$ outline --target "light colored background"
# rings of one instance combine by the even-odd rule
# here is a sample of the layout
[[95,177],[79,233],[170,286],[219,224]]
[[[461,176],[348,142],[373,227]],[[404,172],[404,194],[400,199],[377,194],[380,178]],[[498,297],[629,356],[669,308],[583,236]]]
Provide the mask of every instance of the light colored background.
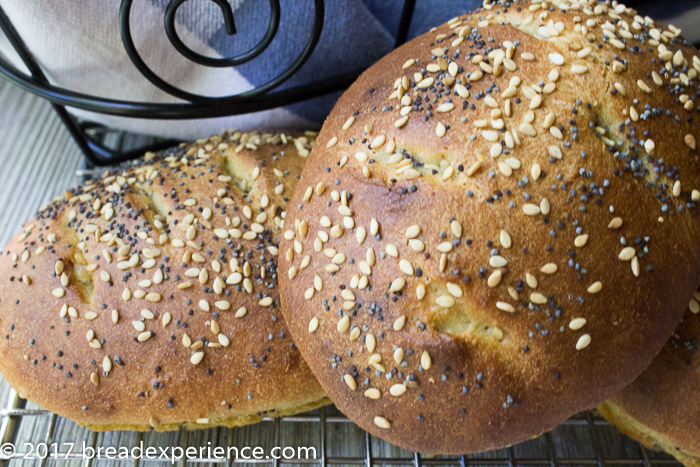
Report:
[[0,79],[0,245],[4,246],[37,209],[42,204],[72,184],[75,179],[75,172],[80,166],[82,158],[77,147],[49,104],[19,89]]

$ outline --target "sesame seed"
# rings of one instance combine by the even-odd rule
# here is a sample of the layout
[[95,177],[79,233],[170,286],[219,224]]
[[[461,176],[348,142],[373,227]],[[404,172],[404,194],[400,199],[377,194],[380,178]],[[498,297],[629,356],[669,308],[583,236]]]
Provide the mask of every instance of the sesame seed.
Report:
[[112,363],[109,357],[110,356],[105,356],[103,360],[103,370],[105,373],[109,373],[111,371],[112,367]]
[[394,330],[398,332],[402,330],[404,326],[406,321],[406,317],[405,316],[401,316],[395,321],[393,326]]
[[685,60],[682,51],[679,49],[673,56],[672,62],[674,66],[682,66]]
[[639,89],[648,94],[652,93],[651,92],[651,89],[645,82],[640,79],[640,80],[637,81],[637,85],[639,88]]
[[463,292],[461,288],[456,284],[451,282],[447,282],[446,286],[448,290],[449,293],[456,298],[459,298],[463,296]]
[[502,273],[500,269],[497,269],[488,277],[487,282],[488,286],[492,288],[496,287],[500,282],[502,278]]
[[632,258],[631,263],[631,268],[634,276],[637,277],[639,276],[639,271],[640,273],[639,266],[639,261],[638,256],[636,256]]
[[531,168],[531,176],[533,180],[535,180],[539,179],[542,171],[541,172],[541,167],[539,164],[535,163]]
[[674,197],[676,197],[680,196],[682,187],[680,180],[677,180],[674,184],[672,189],[672,193]]
[[350,116],[343,125],[341,129],[346,130],[350,128],[355,121],[355,117],[354,116]]
[[406,282],[405,278],[400,277],[393,280],[389,288],[390,292],[397,292],[402,291],[406,284]]
[[691,150],[695,150],[696,148],[696,141],[695,137],[691,134],[686,134],[684,138],[685,143]]
[[204,356],[204,352],[200,351],[196,351],[198,352],[193,353],[190,359],[190,361],[193,365],[197,365],[198,364],[203,360]]
[[452,251],[453,247],[452,243],[448,241],[444,242],[439,243],[436,248],[439,252],[446,253]]
[[586,319],[584,318],[574,318],[569,324],[569,328],[573,330],[578,330],[582,328],[586,323]]
[[500,244],[501,244],[503,248],[508,249],[510,248],[512,244],[512,240],[510,234],[504,230],[501,230],[500,233],[499,238]]
[[551,63],[552,63],[559,66],[563,65],[565,62],[564,56],[559,53],[550,53],[548,56]]
[[652,155],[654,151],[655,147],[655,144],[653,140],[649,139],[647,139],[644,144],[645,151],[649,154]]
[[477,161],[469,167],[466,173],[469,177],[473,176],[481,167],[482,166],[482,162],[481,161]]
[[536,288],[538,285],[537,279],[532,275],[530,273],[526,273],[526,282],[530,288]]
[[375,416],[374,419],[374,423],[379,427],[383,429],[390,429],[391,425],[389,421],[383,417],[379,416]]
[[309,325],[309,333],[313,333],[314,332],[318,329],[319,323],[319,321],[317,317],[314,317],[310,320]]
[[523,211],[526,215],[531,216],[533,216],[541,214],[541,210],[539,206],[530,203],[526,203],[523,207]]
[[357,385],[356,381],[353,376],[349,374],[345,374],[344,376],[343,374],[343,379],[348,387],[353,391],[357,389]]
[[580,248],[586,245],[586,244],[588,240],[588,235],[586,234],[582,234],[577,236],[574,240],[574,244],[575,246]]
[[366,336],[365,340],[365,344],[367,348],[367,349],[370,353],[374,351],[376,346],[376,340],[373,334],[369,333]]
[[490,155],[492,158],[496,158],[501,155],[502,151],[502,147],[501,144],[497,143],[491,146],[490,151]]
[[474,72],[468,77],[468,81],[472,82],[476,82],[482,79],[483,75],[484,75],[482,71],[480,70],[478,70]]
[[424,285],[422,284],[418,284],[416,287],[416,296],[419,301],[423,299],[425,295],[426,291],[426,289]]
[[589,47],[584,47],[586,48],[583,48],[577,52],[577,56],[580,58],[584,58],[588,56],[592,51],[593,50]]
[[543,304],[547,303],[547,298],[543,295],[541,293],[535,292],[530,295],[530,300],[532,303],[539,304]]
[[421,356],[421,365],[424,370],[429,370],[432,364],[432,361],[430,355],[427,351],[423,351],[422,355]]
[[403,259],[399,261],[399,269],[405,274],[409,275],[413,275],[414,273],[414,269],[412,265],[408,260]]
[[533,137],[537,135],[537,131],[535,129],[530,123],[525,122],[520,125],[518,129],[520,132],[527,136],[529,136]]
[[608,228],[613,230],[617,229],[621,227],[623,222],[621,217],[614,217],[608,225]]
[[461,98],[465,99],[469,97],[470,93],[464,85],[460,84],[456,84],[454,88],[457,93]]
[[139,334],[137,338],[139,342],[144,342],[150,339],[151,338],[153,333],[150,331],[144,331]]
[[515,308],[513,306],[506,302],[499,301],[496,303],[496,307],[500,310],[505,311],[509,313],[513,313],[515,312]]
[[622,261],[630,261],[636,254],[636,250],[632,247],[624,247],[619,254],[619,259]]
[[490,130],[485,130],[481,132],[483,138],[488,141],[491,142],[495,142],[499,141],[499,136],[498,132]]
[[416,88],[421,89],[429,88],[429,87],[433,85],[435,81],[433,77],[428,77],[421,80],[421,81],[417,83]]
[[386,141],[386,137],[383,135],[378,135],[372,142],[370,146],[373,149],[377,149],[383,146]]
[[407,115],[400,118],[394,122],[394,126],[397,128],[401,128],[402,127],[407,123],[409,118],[408,115]]
[[588,334],[583,334],[578,340],[576,344],[576,348],[577,350],[581,350],[587,347],[591,342],[591,336]]
[[349,328],[350,324],[350,319],[348,315],[343,315],[343,316],[338,322],[337,327],[337,331],[341,333],[345,333]]
[[451,231],[456,238],[461,238],[462,234],[462,228],[461,224],[457,221],[453,220],[450,224]]
[[448,308],[452,306],[456,303],[454,298],[450,296],[446,295],[441,295],[443,296],[438,296],[436,299],[436,303],[440,306],[444,308]]
[[443,123],[439,122],[438,121],[435,132],[438,137],[442,137],[445,136],[446,132],[446,129]]

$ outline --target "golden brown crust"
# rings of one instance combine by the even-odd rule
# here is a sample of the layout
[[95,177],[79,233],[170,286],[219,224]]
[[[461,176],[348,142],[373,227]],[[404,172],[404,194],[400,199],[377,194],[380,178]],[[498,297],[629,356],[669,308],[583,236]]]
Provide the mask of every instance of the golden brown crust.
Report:
[[[652,448],[665,450],[689,467],[700,467],[700,317],[698,313],[700,306],[696,299],[692,299],[690,308],[674,334],[648,368],[633,382],[601,405],[599,409],[608,420],[616,425],[626,434]],[[696,293],[696,298],[700,298],[700,293]]]
[[275,413],[287,414],[323,405],[327,399],[294,345],[280,312],[277,284],[277,249],[288,201],[314,139],[314,135],[230,132],[138,160],[133,167],[110,171],[102,178],[69,192],[45,207],[3,251],[0,260],[0,372],[19,394],[42,407],[95,429],[175,429],[181,426],[243,425]]
[[[665,451],[673,456],[687,467],[696,467],[700,466],[700,457],[695,453],[690,452],[680,447],[664,434],[652,429],[647,425],[640,422],[629,414],[620,406],[609,400],[598,406],[598,409],[610,423],[614,424],[625,434],[642,443],[648,448]],[[657,421],[661,414],[657,412],[654,417]],[[692,432],[688,431],[685,436]],[[693,433],[697,434],[697,430]]]
[[281,247],[282,298],[289,327],[315,375],[339,409],[371,433],[408,449],[436,453],[467,453],[501,447],[534,437],[581,410],[593,407],[637,377],[670,336],[700,278],[697,211],[700,183],[696,137],[695,79],[700,68],[697,52],[672,30],[661,29],[626,8],[592,1],[500,4],[459,17],[406,44],[374,65],[342,96],[319,135],[292,202]]

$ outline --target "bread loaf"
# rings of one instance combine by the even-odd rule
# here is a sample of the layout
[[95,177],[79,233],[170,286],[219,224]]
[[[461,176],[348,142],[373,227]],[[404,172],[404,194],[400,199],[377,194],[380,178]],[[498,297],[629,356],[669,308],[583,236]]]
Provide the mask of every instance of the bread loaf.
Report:
[[666,451],[688,467],[700,467],[700,318],[699,291],[690,302],[690,306],[678,328],[651,365],[631,384],[599,406],[599,410],[610,422],[615,424],[625,433],[649,447]]
[[700,135],[696,99],[700,57],[675,28],[662,26],[619,3],[585,0],[488,2],[475,12],[459,16],[402,46],[365,72],[341,98],[320,133],[301,178],[286,221],[280,261],[282,301],[289,328],[316,377],[340,410],[369,432],[405,448],[422,452],[462,454],[507,446],[540,435],[579,411],[594,407],[638,376],[671,336],[700,280],[700,224],[697,214],[700,185],[697,139]]
[[128,167],[107,171],[102,178],[66,192],[41,210],[0,254],[0,372],[22,397],[92,429],[172,430],[181,427],[235,426],[255,422],[263,416],[291,414],[324,405],[327,399],[294,345],[281,314],[277,284],[278,243],[289,199],[315,136],[309,133],[227,133],[157,154],[150,154]]

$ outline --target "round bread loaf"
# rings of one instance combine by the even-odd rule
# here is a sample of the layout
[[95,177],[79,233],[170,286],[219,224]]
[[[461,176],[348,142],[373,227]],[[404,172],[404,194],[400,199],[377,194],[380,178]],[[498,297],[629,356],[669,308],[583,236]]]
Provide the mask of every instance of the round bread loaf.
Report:
[[579,411],[593,407],[639,376],[671,335],[700,279],[700,223],[697,216],[700,176],[696,138],[700,136],[696,98],[700,57],[675,28],[667,29],[613,1],[532,1],[497,2],[456,18],[409,42],[374,65],[344,94],[325,123],[303,173],[286,220],[280,263],[283,309],[296,343],[332,401],[362,428],[401,447],[432,453],[468,453],[506,446],[539,435]]
[[172,430],[181,427],[233,426],[252,423],[267,415],[291,414],[327,404],[327,399],[292,341],[281,314],[277,284],[278,246],[288,202],[315,137],[310,134],[230,132],[146,157],[125,168],[109,170],[103,177],[67,192],[39,212],[0,254],[0,372],[22,397],[92,429]]
[[649,447],[666,451],[687,466],[700,467],[700,315],[700,292],[697,292],[683,320],[674,334],[651,365],[631,384],[599,406],[599,410],[610,422],[615,424],[625,433]]

